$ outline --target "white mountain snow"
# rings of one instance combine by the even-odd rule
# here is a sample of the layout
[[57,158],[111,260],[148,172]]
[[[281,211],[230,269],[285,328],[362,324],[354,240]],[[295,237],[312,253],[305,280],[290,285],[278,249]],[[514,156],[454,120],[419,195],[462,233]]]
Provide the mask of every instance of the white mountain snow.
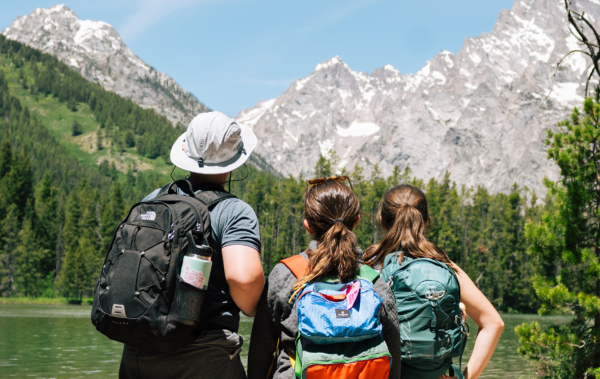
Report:
[[66,5],[57,5],[47,9],[38,8],[26,16],[19,16],[2,32],[6,37],[26,44],[57,57],[62,61],[81,73],[86,79],[99,83],[106,89],[135,102],[145,108],[153,108],[159,113],[166,116],[173,123],[181,122],[185,127],[196,114],[208,110],[193,95],[185,91],[171,78],[165,74],[154,69],[139,58],[124,43],[119,35],[111,25],[101,21],[80,20]]
[[[493,191],[507,191],[514,182],[545,193],[541,181],[544,176],[557,177],[558,169],[546,156],[544,141],[548,129],[567,117],[573,107],[582,104],[587,73],[587,63],[582,54],[573,54],[563,62],[552,87],[552,78],[556,64],[569,50],[577,47],[576,40],[569,34],[563,2],[559,0],[524,0],[515,2],[512,9],[501,12],[492,32],[466,40],[458,55],[442,50],[416,74],[404,75],[388,64],[370,74],[353,71],[338,56],[317,65],[311,75],[295,82],[280,96],[239,113],[238,120],[251,125],[260,142],[257,152],[278,171],[285,174],[310,176],[318,158],[332,150],[340,157],[340,166],[350,170],[357,162],[370,171],[376,163],[384,174],[390,174],[394,166],[409,167],[416,176],[426,179],[433,177],[440,179],[448,170],[459,184],[482,185]],[[600,19],[600,0],[577,0],[576,4],[595,22]],[[548,101],[543,101],[552,88]]]

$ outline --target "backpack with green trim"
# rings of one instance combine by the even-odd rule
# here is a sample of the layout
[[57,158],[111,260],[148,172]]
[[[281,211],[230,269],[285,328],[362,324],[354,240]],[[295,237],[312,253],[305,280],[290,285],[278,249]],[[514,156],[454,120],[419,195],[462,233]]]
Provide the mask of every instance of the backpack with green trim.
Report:
[[468,334],[468,326],[461,317],[460,308],[460,286],[454,271],[444,263],[432,259],[422,258],[416,259],[406,256],[400,264],[398,259],[400,252],[389,255],[385,258],[381,275],[393,291],[397,308],[402,346],[402,379],[437,379],[449,370],[459,378],[463,377],[461,372],[452,362],[452,358],[458,357],[461,361]]
[[[382,335],[381,313],[384,306],[383,301],[373,287],[373,282],[380,274],[367,266],[362,266],[353,281],[341,284],[337,278],[324,278],[317,282],[308,284],[299,291],[294,308],[298,321],[298,336],[296,340],[296,358],[291,360],[294,367],[296,377],[304,379],[311,378],[329,379],[340,378],[371,379],[388,379],[391,366],[391,355]],[[295,256],[282,261],[298,278],[304,270],[297,268],[306,262],[302,256]]]

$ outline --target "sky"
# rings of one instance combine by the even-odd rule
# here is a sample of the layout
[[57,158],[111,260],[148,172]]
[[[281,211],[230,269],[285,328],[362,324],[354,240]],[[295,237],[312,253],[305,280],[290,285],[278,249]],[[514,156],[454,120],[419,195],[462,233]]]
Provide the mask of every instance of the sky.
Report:
[[[506,0],[440,0],[418,1],[396,0],[190,0],[113,0],[93,1],[65,0],[65,4],[75,12],[80,19],[101,20],[113,25],[128,46],[148,64],[172,77],[184,88],[212,109],[234,116],[244,108],[251,108],[259,101],[278,97],[295,81],[309,75],[317,64],[338,55],[352,70],[371,73],[375,68],[390,64],[404,74],[415,73],[440,51],[447,50],[457,54],[466,37],[474,37],[492,30],[501,10],[511,8],[513,2]],[[56,1],[38,0],[0,0],[0,29],[4,29],[19,15],[29,14],[34,8],[55,6]]]

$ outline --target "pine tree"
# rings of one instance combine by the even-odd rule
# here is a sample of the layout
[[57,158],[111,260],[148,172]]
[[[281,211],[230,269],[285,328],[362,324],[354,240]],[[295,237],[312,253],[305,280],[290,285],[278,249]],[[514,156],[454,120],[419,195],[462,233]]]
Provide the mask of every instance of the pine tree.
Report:
[[99,129],[96,134],[96,146],[97,150],[101,150],[103,149],[102,138],[102,133],[100,129]]
[[31,169],[30,158],[26,152],[28,148],[24,145],[18,157],[14,160],[10,170],[0,182],[0,192],[2,196],[2,209],[8,209],[11,204],[15,204],[18,212],[19,222],[23,218],[26,208],[28,202],[33,200],[33,174]]
[[322,155],[321,155],[316,163],[314,171],[315,171],[314,177],[317,178],[329,177],[332,176],[332,166],[331,162],[327,158]]
[[125,209],[124,201],[121,183],[116,180],[111,189],[110,204],[112,215],[113,228],[117,226],[117,225],[122,219],[127,209]]
[[0,151],[0,179],[4,178],[8,173],[11,169],[12,165],[12,148],[10,143],[7,138],[7,140],[5,140],[1,150]]
[[125,135],[125,145],[130,148],[135,146],[135,137],[132,131],[130,130],[128,130]]
[[529,251],[552,265],[551,271],[537,277],[534,284],[535,290],[542,303],[539,314],[548,314],[554,311],[570,312],[575,316],[574,321],[563,327],[553,327],[543,332],[538,323],[526,324],[516,328],[521,344],[519,352],[533,362],[540,378],[584,378],[591,374],[600,375],[600,183],[598,150],[600,146],[600,91],[596,90],[596,99],[586,98],[583,107],[583,114],[575,107],[570,120],[560,123],[558,132],[548,131],[548,156],[560,167],[561,177],[560,182],[544,181],[551,195],[556,197],[556,209],[544,213],[542,222],[527,225],[526,232],[531,244]]
[[77,111],[77,103],[75,99],[70,97],[67,103],[67,108],[72,111],[74,112]]
[[109,202],[104,202],[104,203],[101,209],[101,216],[100,231],[102,248],[100,249],[103,251],[107,251],[111,242],[113,234],[115,227],[113,220],[112,210]]
[[31,224],[31,220],[24,220],[23,227],[18,234],[19,244],[16,249],[16,280],[18,292],[27,297],[34,297],[39,296],[44,287],[44,280],[47,273],[44,269],[43,264],[51,255],[51,251],[42,247],[39,243]]
[[73,136],[77,136],[82,134],[83,132],[82,126],[75,120],[74,120],[71,127],[72,135]]
[[79,225],[79,221],[81,217],[81,213],[80,202],[77,190],[73,190],[66,199],[65,210],[65,220],[63,225],[61,239],[66,252],[74,251],[77,247],[80,234]]
[[52,186],[52,183],[50,174],[47,170],[38,186],[36,197],[36,203],[37,222],[35,225],[35,233],[38,237],[38,243],[46,249],[51,250],[55,249],[57,237],[57,228],[56,226],[58,205],[57,194],[57,189]]
[[67,250],[64,256],[61,270],[58,282],[58,286],[64,296],[74,300],[80,301],[86,291],[90,290],[91,285],[93,278],[90,272],[90,267],[94,265],[90,263],[90,258],[94,263],[95,253],[95,249],[93,244],[86,236],[82,236],[79,240],[75,250]]
[[19,218],[19,212],[15,204],[12,204],[9,209],[7,217],[3,220],[1,225],[2,231],[2,240],[3,244],[2,249],[0,252],[0,293],[5,296],[10,297],[14,295],[15,285],[15,273],[17,268],[16,257],[16,249],[19,243],[18,233],[20,228]]

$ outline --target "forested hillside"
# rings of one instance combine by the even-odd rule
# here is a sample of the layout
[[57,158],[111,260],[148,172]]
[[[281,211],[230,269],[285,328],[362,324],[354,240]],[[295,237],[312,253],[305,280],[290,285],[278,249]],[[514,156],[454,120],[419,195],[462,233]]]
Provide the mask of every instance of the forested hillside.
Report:
[[[165,118],[108,92],[86,80],[53,57],[0,36],[0,204],[0,296],[65,296],[76,299],[89,295],[114,228],[131,205],[168,180],[164,171],[169,148],[181,131],[174,129]],[[373,222],[379,200],[386,190],[400,183],[411,183],[424,189],[429,199],[433,221],[429,234],[473,279],[498,308],[505,311],[534,311],[537,306],[531,283],[533,274],[552,268],[527,255],[523,233],[526,220],[537,220],[543,208],[534,194],[516,184],[508,194],[492,194],[482,187],[476,188],[456,187],[448,173],[442,181],[431,180],[426,182],[412,178],[409,170],[402,172],[397,169],[385,179],[376,169],[366,178],[357,164],[350,176],[361,202],[364,215],[356,231],[363,249],[379,238],[380,234]],[[303,195],[307,187],[306,178],[278,177],[250,166],[248,180],[232,183],[232,192],[252,206],[259,217],[262,240],[261,256],[266,274],[282,258],[303,250],[309,238],[302,225]],[[315,169],[315,177],[332,174],[332,163],[322,158]],[[233,178],[244,177],[244,169],[240,169]],[[175,176],[181,178],[186,174],[176,170]]]

